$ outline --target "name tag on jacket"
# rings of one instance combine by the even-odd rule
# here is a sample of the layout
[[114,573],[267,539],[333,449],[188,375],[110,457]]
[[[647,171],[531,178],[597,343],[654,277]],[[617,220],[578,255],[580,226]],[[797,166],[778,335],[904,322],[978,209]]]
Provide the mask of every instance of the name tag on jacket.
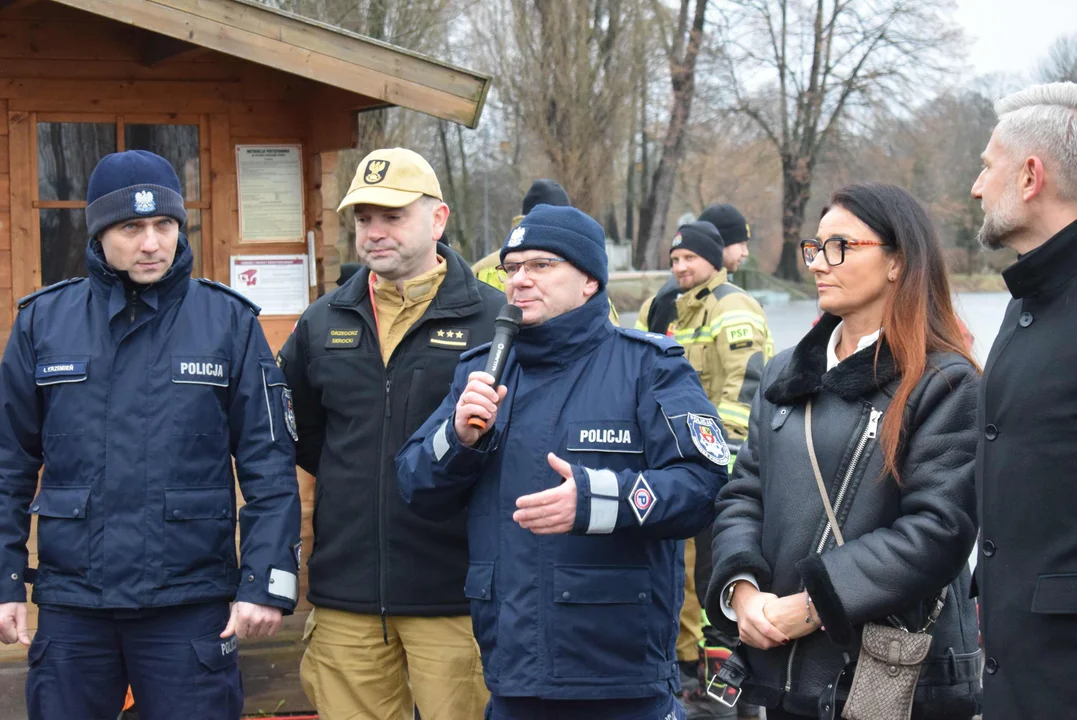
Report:
[[88,361],[83,359],[65,359],[38,363],[35,370],[35,381],[38,386],[63,383],[80,382],[86,380]]
[[200,384],[224,387],[229,387],[229,363],[227,359],[212,357],[172,356],[172,382],[180,384]]
[[566,446],[569,451],[643,453],[643,438],[635,421],[594,421],[592,422],[570,422]]

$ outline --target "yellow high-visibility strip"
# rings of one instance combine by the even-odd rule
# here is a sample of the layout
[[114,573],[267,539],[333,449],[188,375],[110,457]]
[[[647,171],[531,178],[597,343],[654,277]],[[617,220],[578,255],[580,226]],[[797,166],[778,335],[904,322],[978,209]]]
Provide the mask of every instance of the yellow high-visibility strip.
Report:
[[741,405],[728,402],[723,402],[718,405],[717,409],[720,418],[731,421],[735,424],[742,426],[747,426],[749,421],[749,411],[745,410]]

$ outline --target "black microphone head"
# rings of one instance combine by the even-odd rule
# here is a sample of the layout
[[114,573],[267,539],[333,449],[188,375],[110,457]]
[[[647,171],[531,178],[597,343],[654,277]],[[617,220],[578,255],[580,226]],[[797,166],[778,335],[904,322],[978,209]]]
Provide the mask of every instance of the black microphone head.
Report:
[[495,328],[501,329],[515,335],[519,330],[522,320],[522,311],[519,307],[512,304],[506,304],[501,309],[495,321]]

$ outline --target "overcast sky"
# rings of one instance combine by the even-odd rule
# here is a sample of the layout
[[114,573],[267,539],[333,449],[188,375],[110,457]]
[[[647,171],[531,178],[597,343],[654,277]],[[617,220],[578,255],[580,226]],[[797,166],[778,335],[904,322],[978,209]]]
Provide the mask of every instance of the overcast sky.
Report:
[[1077,0],[959,0],[955,20],[965,28],[971,42],[969,49],[968,61],[975,75],[997,72],[1025,72],[1034,68],[1047,51],[1053,40],[1060,35],[1077,33]]

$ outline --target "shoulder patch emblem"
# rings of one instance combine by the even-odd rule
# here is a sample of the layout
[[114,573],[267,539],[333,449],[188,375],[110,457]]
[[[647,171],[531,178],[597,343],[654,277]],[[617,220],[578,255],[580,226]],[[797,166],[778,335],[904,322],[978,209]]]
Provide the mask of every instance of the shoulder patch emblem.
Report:
[[633,511],[640,525],[642,525],[651,512],[657,499],[657,497],[642,473],[639,474],[630,494],[630,500]]
[[753,330],[751,324],[740,324],[726,328],[726,338],[731,350],[741,349],[751,347],[753,343]]
[[727,466],[730,461],[730,452],[716,421],[709,417],[688,413],[686,420],[693,443],[699,452],[715,464],[721,466]]
[[507,247],[517,247],[521,245],[524,239],[526,232],[526,228],[522,227],[516,227],[510,234],[506,244]]
[[[296,421],[292,399],[292,393],[291,389],[285,387],[282,391],[282,401],[284,418],[287,429],[294,442],[298,442],[298,437]],[[298,553],[297,555],[297,564],[298,562]]]

